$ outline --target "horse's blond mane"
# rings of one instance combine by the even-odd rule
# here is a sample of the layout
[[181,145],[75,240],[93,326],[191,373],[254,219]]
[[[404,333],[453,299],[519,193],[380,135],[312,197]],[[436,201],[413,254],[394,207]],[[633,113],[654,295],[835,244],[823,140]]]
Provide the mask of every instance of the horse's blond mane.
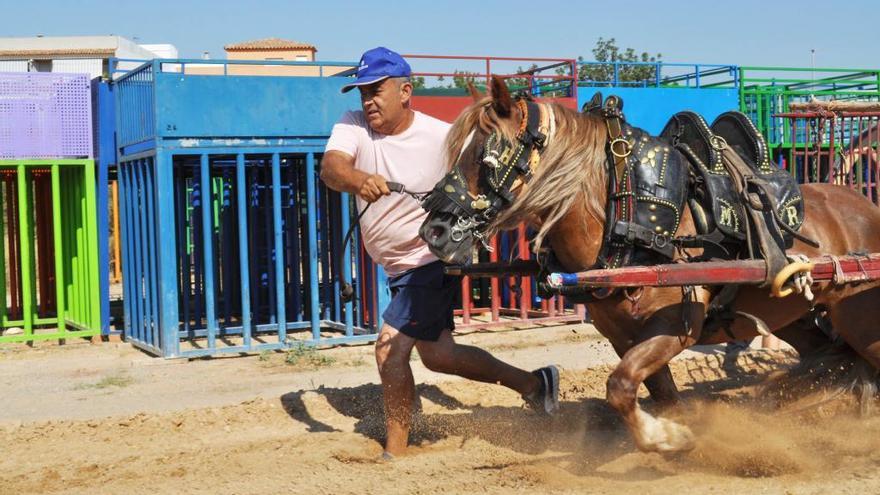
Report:
[[[579,201],[583,201],[588,213],[600,220],[604,219],[605,173],[605,145],[607,132],[600,118],[575,112],[559,105],[543,103],[551,106],[555,117],[555,129],[541,155],[540,162],[534,177],[510,207],[500,213],[489,228],[488,234],[493,235],[499,231],[514,228],[523,221],[529,219],[540,219],[540,226],[534,240],[534,248],[538,250],[547,234]],[[447,137],[447,154],[450,168],[455,162],[470,133],[479,126],[484,132],[501,131],[509,141],[513,141],[511,126],[504,124],[491,107],[491,98],[487,97],[477,101],[462,113],[454,123]]]

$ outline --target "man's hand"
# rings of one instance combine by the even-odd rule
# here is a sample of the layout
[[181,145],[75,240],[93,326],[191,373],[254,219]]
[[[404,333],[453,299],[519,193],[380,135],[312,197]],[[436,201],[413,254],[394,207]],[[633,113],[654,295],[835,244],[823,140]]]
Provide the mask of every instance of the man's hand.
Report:
[[368,203],[371,203],[376,201],[383,196],[390,195],[391,192],[387,185],[386,180],[384,177],[378,174],[373,174],[366,177],[356,194],[359,197]]

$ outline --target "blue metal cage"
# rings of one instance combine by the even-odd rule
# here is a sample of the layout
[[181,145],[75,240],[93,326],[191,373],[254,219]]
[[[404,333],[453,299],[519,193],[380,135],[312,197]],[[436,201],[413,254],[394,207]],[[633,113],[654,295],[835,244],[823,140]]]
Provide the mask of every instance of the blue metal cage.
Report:
[[[260,62],[259,66],[306,67],[336,76],[244,75],[230,67],[232,61],[153,60],[116,78],[118,150],[126,339],[153,354],[171,357],[276,349],[301,344],[335,344],[372,340],[381,323],[380,311],[388,297],[382,273],[364,254],[341,250],[342,238],[352,219],[353,207],[349,196],[328,190],[318,180],[320,157],[333,124],[344,111],[358,107],[357,96],[339,94],[351,64]],[[353,280],[361,300],[356,304],[344,304],[338,299],[340,280]],[[195,73],[200,68],[213,68],[212,73]]]

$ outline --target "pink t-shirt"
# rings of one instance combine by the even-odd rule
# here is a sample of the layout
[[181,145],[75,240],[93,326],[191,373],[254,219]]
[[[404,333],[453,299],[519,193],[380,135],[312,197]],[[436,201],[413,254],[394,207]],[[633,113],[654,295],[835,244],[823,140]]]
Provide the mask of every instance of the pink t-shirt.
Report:
[[[355,158],[355,168],[367,173],[381,175],[390,181],[402,183],[410,192],[430,191],[445,174],[446,164],[444,143],[450,124],[416,111],[411,126],[402,133],[395,135],[384,135],[371,130],[362,111],[348,111],[334,126],[325,150],[343,152]],[[367,251],[373,260],[382,265],[390,276],[437,260],[417,233],[427,214],[416,201],[408,195],[393,193],[376,201],[361,218],[361,237]],[[357,198],[358,209],[362,210],[367,203]]]

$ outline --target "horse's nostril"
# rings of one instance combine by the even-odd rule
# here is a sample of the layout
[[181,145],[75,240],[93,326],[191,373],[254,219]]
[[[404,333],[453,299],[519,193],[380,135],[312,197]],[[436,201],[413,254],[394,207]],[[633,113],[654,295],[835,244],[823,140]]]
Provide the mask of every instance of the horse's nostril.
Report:
[[445,231],[446,230],[442,227],[438,226],[435,226],[431,228],[429,233],[431,242],[432,241],[436,241],[441,238]]

